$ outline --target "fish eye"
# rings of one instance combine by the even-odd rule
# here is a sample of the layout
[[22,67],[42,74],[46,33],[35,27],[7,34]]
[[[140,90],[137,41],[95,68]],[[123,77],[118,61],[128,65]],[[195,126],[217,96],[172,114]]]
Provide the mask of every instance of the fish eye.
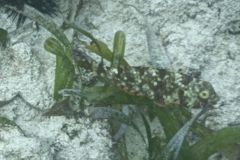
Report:
[[210,95],[210,94],[208,90],[204,90],[199,93],[199,97],[204,100],[208,99]]

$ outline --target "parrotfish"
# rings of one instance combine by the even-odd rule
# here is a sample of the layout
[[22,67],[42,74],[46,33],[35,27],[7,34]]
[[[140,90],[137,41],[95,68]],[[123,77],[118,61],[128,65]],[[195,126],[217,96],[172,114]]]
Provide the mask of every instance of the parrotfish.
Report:
[[185,74],[179,71],[175,72],[166,69],[162,69],[151,67],[147,67],[139,66],[135,67],[131,66],[121,66],[118,68],[112,68],[102,64],[104,63],[97,64],[97,62],[88,56],[84,53],[78,53],[78,57],[77,60],[79,64],[84,70],[84,72],[98,79],[102,80],[109,85],[112,85],[119,88],[125,92],[132,95],[139,96],[144,96],[154,101],[154,103],[161,107],[166,106],[183,106],[189,108],[197,108],[205,105],[206,104],[211,105],[211,106],[215,104],[219,101],[219,97],[214,90],[212,86],[209,82],[201,80],[199,76],[196,76]]

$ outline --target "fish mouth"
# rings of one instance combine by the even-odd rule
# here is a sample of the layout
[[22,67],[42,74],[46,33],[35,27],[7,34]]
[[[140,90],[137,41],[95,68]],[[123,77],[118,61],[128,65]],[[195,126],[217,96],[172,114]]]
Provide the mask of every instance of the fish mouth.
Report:
[[215,107],[219,105],[220,101],[220,97],[218,96],[217,96],[213,98],[211,102],[208,103],[211,105],[211,107]]

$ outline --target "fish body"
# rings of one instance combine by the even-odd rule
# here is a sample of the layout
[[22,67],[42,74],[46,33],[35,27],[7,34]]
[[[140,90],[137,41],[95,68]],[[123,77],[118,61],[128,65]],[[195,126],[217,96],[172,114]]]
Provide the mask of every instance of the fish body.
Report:
[[143,96],[147,97],[152,100],[159,106],[183,106],[189,108],[193,108],[200,107],[207,103],[211,105],[216,104],[219,98],[212,86],[209,82],[203,81],[197,76],[188,75],[180,72],[173,72],[166,69],[161,69],[150,67],[136,66],[138,67],[123,66],[116,68],[109,67],[102,64],[103,63],[98,64],[93,60],[82,53],[83,54],[80,58],[81,62],[79,63],[82,68],[84,68],[85,73],[91,74],[95,79],[99,79],[103,81],[108,85],[112,85],[120,89],[129,94],[137,96]]

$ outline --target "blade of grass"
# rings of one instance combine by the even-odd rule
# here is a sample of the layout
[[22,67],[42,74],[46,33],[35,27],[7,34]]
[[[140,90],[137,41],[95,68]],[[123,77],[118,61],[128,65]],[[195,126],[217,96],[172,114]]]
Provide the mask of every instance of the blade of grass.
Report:
[[114,38],[113,49],[112,61],[111,62],[111,67],[116,68],[118,68],[122,63],[124,59],[125,46],[126,40],[125,35],[123,31],[117,31],[115,34]]

